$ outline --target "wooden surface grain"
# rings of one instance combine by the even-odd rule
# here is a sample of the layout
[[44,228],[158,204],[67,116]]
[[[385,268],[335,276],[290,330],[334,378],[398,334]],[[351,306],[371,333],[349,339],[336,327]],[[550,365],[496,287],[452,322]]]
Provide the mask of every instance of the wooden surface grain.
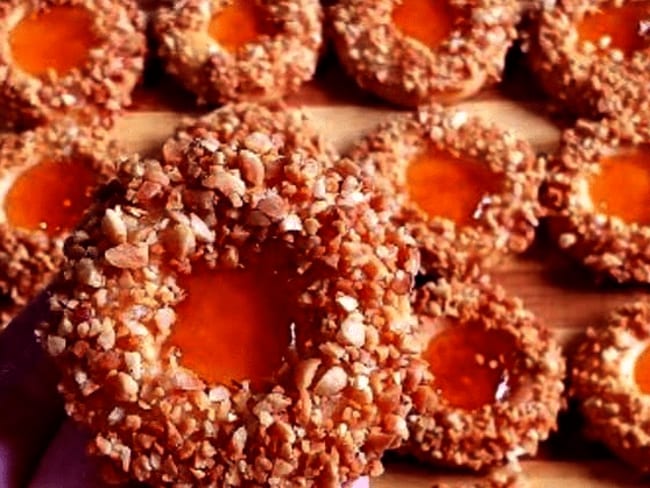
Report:
[[[513,294],[518,296],[554,330],[560,342],[570,351],[572,341],[589,325],[598,326],[613,308],[639,294],[647,293],[647,289],[596,285],[590,275],[557,251],[542,230],[532,249],[523,256],[506,259],[492,272],[497,281]],[[579,415],[572,411],[563,416],[561,431],[543,446],[537,459],[523,461],[524,478],[534,487],[582,488],[587,487],[634,487],[647,485],[634,472],[611,457],[604,448],[586,441],[581,434]],[[309,85],[298,95],[288,101],[291,105],[304,107],[320,130],[343,152],[359,137],[381,121],[400,112],[364,94],[334,71],[319,74],[319,80]],[[137,109],[128,113],[118,121],[114,133],[127,149],[155,157],[162,141],[171,134],[175,125],[184,115],[198,112],[188,101],[191,97],[179,96],[174,87],[156,87],[154,95],[144,90],[136,101]],[[503,89],[486,91],[474,100],[459,104],[463,109],[514,130],[527,139],[540,151],[552,151],[558,141],[559,131],[558,126],[542,114],[542,104],[531,97],[506,97]],[[376,488],[406,487],[411,488],[430,487],[442,481],[450,481],[462,486],[480,478],[445,472],[404,460],[387,462],[387,472],[371,484]]]

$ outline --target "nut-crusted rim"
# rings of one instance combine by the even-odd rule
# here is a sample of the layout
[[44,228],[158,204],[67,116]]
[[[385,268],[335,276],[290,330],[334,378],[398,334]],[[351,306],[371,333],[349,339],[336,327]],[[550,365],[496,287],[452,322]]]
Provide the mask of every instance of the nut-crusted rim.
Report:
[[518,20],[519,6],[517,0],[478,0],[470,4],[460,0],[450,0],[450,4],[463,12],[464,24],[455,29],[449,38],[433,49],[403,34],[395,25],[392,19],[393,8],[402,2],[398,0],[342,0],[331,8],[334,43],[340,60],[347,71],[360,86],[398,105],[411,106],[437,101],[447,103],[471,96],[485,85],[499,80],[503,70],[506,52],[516,36],[515,26]]
[[[11,185],[21,173],[44,159],[51,161],[77,160],[87,162],[97,174],[97,185],[103,184],[115,175],[115,159],[119,151],[103,130],[81,128],[65,121],[59,124],[40,128],[20,134],[6,134],[0,137],[0,196],[3,202]],[[0,293],[2,297],[0,311],[0,329],[4,328],[19,309],[25,305],[48,284],[61,264],[63,242],[70,230],[51,237],[44,231],[32,231],[14,227],[7,223],[3,204],[0,213]]]
[[[325,148],[300,111],[277,112],[249,105],[228,106],[180,130],[165,146],[165,164],[134,159],[122,166],[124,192],[117,192],[107,211],[98,206],[84,228],[69,239],[66,248],[69,261],[51,302],[62,318],[45,329],[44,346],[59,361],[64,372],[62,387],[69,413],[97,433],[91,448],[113,461],[113,473],[158,485],[168,482],[209,485],[333,486],[365,472],[376,474],[381,471],[380,455],[385,448],[398,445],[407,435],[400,385],[413,356],[403,344],[412,331],[409,293],[417,266],[417,254],[402,231],[387,224],[349,165],[334,169]],[[294,270],[308,277],[311,270],[324,270],[294,297],[299,317],[296,322],[297,352],[289,355],[276,375],[276,383],[254,392],[249,384],[209,385],[181,365],[183,359],[164,347],[175,321],[174,306],[184,295],[176,278],[200,259],[230,268],[248,260],[273,241],[293,248]]]
[[589,116],[605,115],[618,116],[622,110],[633,110],[646,103],[647,96],[641,96],[647,91],[648,75],[650,68],[650,47],[635,52],[631,58],[626,58],[620,50],[585,42],[580,42],[576,27],[586,14],[597,11],[601,6],[619,6],[640,0],[560,0],[537,13],[537,19],[526,49],[530,51],[530,62],[544,89],[549,95],[566,104],[567,108],[580,115]]
[[526,377],[509,398],[472,411],[451,407],[435,387],[431,371],[423,360],[423,381],[412,390],[413,408],[407,418],[411,437],[406,449],[427,462],[477,469],[516,460],[519,456],[536,453],[539,442],[547,438],[550,432],[556,428],[557,414],[564,405],[563,397],[565,366],[560,347],[553,339],[549,330],[541,325],[531,312],[524,308],[520,300],[507,297],[503,289],[484,277],[470,282],[448,281],[429,282],[414,292],[414,310],[418,317],[425,340],[435,335],[436,320],[453,319],[463,326],[505,331],[514,338],[521,357],[518,363],[519,369],[511,373]]
[[604,214],[593,206],[588,194],[586,180],[599,172],[599,160],[604,156],[616,151],[620,146],[631,146],[650,143],[650,126],[642,115],[635,114],[624,120],[604,119],[598,122],[579,120],[574,128],[567,130],[563,133],[560,147],[556,155],[550,158],[548,176],[541,199],[552,215],[552,228],[560,246],[598,274],[608,276],[619,282],[650,282],[650,257],[647,252],[650,241],[650,226],[624,222],[618,217]]
[[[110,116],[131,102],[130,95],[143,72],[146,43],[144,32],[144,16],[132,0],[126,0],[117,2],[104,0],[6,0],[0,6],[0,105],[3,111],[3,117],[8,123],[19,126],[31,126],[52,120],[64,113],[74,112],[83,116],[83,120],[98,121],[110,121]],[[85,8],[94,16],[93,28],[98,40],[96,48],[91,49],[88,61],[81,69],[73,69],[70,73],[57,78],[40,78],[25,72],[13,61],[9,39],[11,31],[27,13],[62,5],[77,5]]]
[[579,400],[581,410],[588,422],[587,427],[589,435],[605,444],[623,460],[644,472],[650,472],[650,427],[647,422],[650,417],[650,396],[641,392],[634,381],[634,367],[636,359],[650,344],[650,300],[646,297],[617,309],[612,313],[603,327],[590,328],[573,357],[571,371],[571,394]]
[[318,0],[253,0],[268,13],[277,29],[277,33],[271,37],[265,36],[240,48],[233,54],[224,49],[208,33],[208,26],[212,17],[232,1],[230,0],[177,0],[173,6],[160,8],[153,19],[153,31],[159,43],[159,55],[165,60],[167,71],[174,75],[191,91],[197,95],[199,103],[218,103],[241,100],[267,101],[281,98],[295,91],[314,75],[322,42],[322,10]]
[[[394,198],[396,209],[395,218],[398,224],[406,226],[414,235],[422,252],[422,263],[426,271],[445,275],[464,274],[473,268],[473,263],[488,264],[490,258],[503,252],[523,252],[533,240],[541,210],[538,200],[538,190],[543,178],[543,162],[536,157],[530,144],[511,133],[457,109],[447,109],[436,105],[421,108],[415,113],[397,117],[381,125],[353,148],[349,155],[362,169],[367,178],[377,181],[377,185]],[[407,168],[414,156],[428,144],[456,155],[484,162],[494,174],[503,177],[503,190],[484,199],[476,226],[457,227],[453,221],[443,218],[431,217],[410,199],[406,183]]]

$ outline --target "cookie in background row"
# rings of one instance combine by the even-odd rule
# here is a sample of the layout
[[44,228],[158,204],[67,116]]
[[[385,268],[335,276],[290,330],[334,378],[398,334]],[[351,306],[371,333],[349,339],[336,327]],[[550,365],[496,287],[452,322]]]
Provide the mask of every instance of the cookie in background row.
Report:
[[643,0],[560,0],[551,3],[534,14],[535,19],[530,26],[530,36],[526,44],[531,65],[545,91],[552,97],[563,103],[568,110],[578,115],[592,117],[603,115],[615,118],[622,117],[626,110],[637,111],[641,105],[646,105],[648,78],[648,71],[650,67],[650,41],[648,35],[648,22],[650,18],[650,5]]
[[644,473],[650,472],[650,427],[648,423],[650,411],[650,301],[646,297],[615,309],[602,327],[589,329],[572,359],[571,374],[571,392],[586,419],[586,432],[590,437],[603,443],[624,461]]
[[420,107],[417,112],[394,117],[366,135],[347,155],[392,201],[395,222],[412,232],[422,253],[423,269],[439,276],[459,276],[472,273],[476,266],[494,264],[503,254],[524,252],[533,241],[538,220],[542,213],[538,198],[538,192],[544,176],[543,162],[537,158],[530,144],[512,132],[500,128],[462,110],[433,105]]
[[185,87],[196,95],[199,103],[217,104],[232,101],[268,101],[280,99],[294,92],[314,75],[322,44],[322,10],[318,0],[178,0],[169,6],[163,6],[153,16],[153,31],[158,43],[158,52],[170,74],[174,75]]
[[144,15],[131,0],[8,0],[0,3],[0,107],[5,125],[25,128],[49,122],[64,115],[76,117],[80,124],[110,123],[113,115],[131,103],[130,95],[142,75],[146,45],[144,30]]
[[548,329],[517,299],[508,297],[504,290],[484,276],[471,281],[447,280],[430,281],[413,292],[413,306],[418,318],[417,338],[421,347],[421,380],[412,392],[413,407],[406,419],[412,436],[404,450],[431,464],[467,468],[477,470],[514,462],[521,456],[535,455],[540,441],[545,440],[557,426],[557,415],[563,407],[565,363],[559,346]]
[[333,40],[338,57],[345,69],[361,87],[395,104],[412,107],[433,102],[450,103],[472,96],[484,87],[499,81],[504,67],[506,52],[516,36],[515,26],[519,17],[519,6],[517,0],[479,0],[471,3],[453,0],[441,0],[437,2],[426,0],[341,0],[329,9]]
[[54,125],[46,126],[18,134],[5,134],[0,136],[0,194],[2,201],[0,213],[0,293],[2,297],[0,309],[0,329],[4,328],[21,308],[45,288],[58,271],[63,259],[63,244],[65,239],[76,226],[92,203],[97,189],[115,176],[120,151],[104,130],[83,128],[69,121],[62,121]]
[[560,247],[594,272],[597,278],[607,277],[618,282],[650,283],[650,167],[648,163],[650,135],[650,125],[643,114],[631,114],[623,120],[605,119],[598,122],[579,120],[575,127],[564,132],[557,153],[549,157],[548,178],[541,193],[542,201],[549,209],[551,232]]

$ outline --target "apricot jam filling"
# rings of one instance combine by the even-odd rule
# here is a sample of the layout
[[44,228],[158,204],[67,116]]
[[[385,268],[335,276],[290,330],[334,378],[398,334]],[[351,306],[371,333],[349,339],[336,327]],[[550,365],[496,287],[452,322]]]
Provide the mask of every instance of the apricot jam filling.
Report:
[[96,46],[98,40],[93,30],[94,19],[91,13],[83,7],[71,6],[55,6],[42,11],[33,12],[23,18],[11,32],[9,41],[13,59],[21,69],[34,76],[43,76],[51,69],[60,76],[65,75],[75,68],[81,68],[87,60],[91,49]]
[[650,394],[650,347],[646,347],[637,359],[634,368],[634,378],[637,385],[643,394]]
[[44,160],[20,174],[8,191],[3,204],[7,220],[11,226],[28,230],[43,230],[52,235],[71,230],[77,224],[92,201],[93,191],[97,183],[96,176],[87,162],[77,160],[61,161]]
[[476,161],[457,157],[445,151],[428,148],[411,161],[407,169],[407,186],[410,198],[426,213],[431,217],[441,217],[453,220],[458,226],[471,225],[479,216],[486,197],[501,190],[502,179],[491,171],[486,165]]
[[275,32],[273,25],[263,9],[259,6],[255,0],[235,0],[212,17],[208,27],[209,35],[229,52],[233,53],[243,46],[255,41],[260,37],[265,35],[272,36]]
[[460,13],[449,4],[447,0],[403,0],[393,9],[392,20],[394,24],[403,34],[420,42],[426,46],[432,48],[438,47],[445,39],[449,38],[454,28],[461,19]]
[[291,307],[288,301],[286,288],[288,281],[287,267],[274,258],[265,260],[250,268],[230,270],[212,270],[205,265],[195,265],[191,274],[182,276],[179,282],[188,295],[176,308],[177,321],[170,337],[170,344],[180,351],[182,365],[191,370],[208,383],[229,385],[232,381],[239,382],[247,379],[256,384],[271,378],[281,365],[292,342],[292,328]]
[[650,147],[643,146],[637,148],[624,150],[600,160],[600,173],[591,179],[589,183],[589,191],[593,204],[599,211],[619,217],[628,223],[635,223],[643,225],[650,225]]
[[[579,38],[584,42],[588,41],[597,46],[617,49],[629,56],[635,51],[648,47],[647,31],[650,20],[650,2],[630,1],[619,7],[606,7],[595,13],[587,15],[577,26]],[[609,39],[603,46],[603,39]]]
[[516,383],[512,373],[518,355],[514,338],[505,331],[492,330],[455,324],[432,337],[423,355],[434,377],[434,386],[452,407],[468,410],[472,410],[507,399]]

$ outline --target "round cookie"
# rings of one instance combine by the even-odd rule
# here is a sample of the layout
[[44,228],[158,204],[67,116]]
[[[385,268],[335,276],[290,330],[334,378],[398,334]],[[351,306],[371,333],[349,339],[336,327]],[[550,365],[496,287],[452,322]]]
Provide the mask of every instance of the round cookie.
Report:
[[49,122],[63,114],[76,117],[83,124],[110,122],[111,116],[130,103],[130,95],[143,71],[146,42],[144,34],[144,16],[132,0],[116,1],[92,0],[7,0],[0,5],[0,106],[5,124],[22,128]]
[[515,461],[522,456],[536,454],[539,443],[557,428],[557,415],[564,405],[563,399],[565,364],[560,348],[550,333],[522,304],[520,300],[508,297],[502,288],[483,278],[466,282],[441,280],[425,284],[414,292],[414,310],[418,317],[419,325],[416,336],[422,345],[422,380],[412,391],[413,407],[407,418],[411,437],[405,449],[427,463],[478,470]]
[[417,112],[393,118],[369,134],[350,151],[349,158],[360,166],[363,173],[393,199],[396,223],[406,227],[414,235],[422,254],[422,263],[427,272],[445,275],[462,275],[473,272],[475,265],[490,264],[503,253],[524,251],[532,243],[541,213],[538,192],[544,176],[543,161],[539,160],[528,142],[507,131],[460,110],[431,105],[418,108]]
[[154,16],[153,31],[159,45],[159,54],[166,64],[166,70],[179,79],[182,84],[196,95],[199,103],[222,103],[230,101],[272,101],[294,92],[314,75],[322,43],[322,13],[320,3],[316,0],[185,0],[174,2],[170,7],[161,7]]
[[332,36],[339,59],[346,70],[361,87],[397,105],[413,107],[434,102],[451,103],[472,96],[485,86],[500,80],[504,66],[506,53],[516,36],[515,26],[519,17],[519,5],[517,0],[479,0],[470,4],[454,0],[435,2],[423,0],[340,0],[330,10]]
[[561,248],[593,271],[598,278],[608,277],[618,282],[650,283],[650,257],[647,250],[650,245],[650,172],[647,163],[647,145],[650,141],[650,128],[643,114],[634,114],[624,120],[608,119],[597,121],[579,120],[574,128],[564,131],[558,152],[550,157],[548,176],[541,194],[544,205],[549,209],[551,231]]
[[639,111],[641,105],[647,113],[647,100],[648,70],[650,66],[650,46],[644,24],[650,13],[647,2],[635,0],[561,0],[547,6],[536,13],[527,44],[531,66],[547,94],[561,102],[572,112],[584,117],[596,117],[604,115],[625,119],[624,113]]
[[58,270],[63,260],[63,243],[92,202],[95,190],[114,176],[119,151],[106,132],[100,129],[83,128],[69,122],[58,123],[17,134],[3,134],[0,138],[0,294],[0,329],[4,328],[18,311],[47,286]]
[[[62,386],[68,413],[95,433],[91,451],[110,460],[110,476],[158,484],[170,482],[204,485],[266,484],[292,486],[334,486],[365,473],[381,473],[380,456],[386,448],[398,446],[407,435],[401,383],[413,358],[406,341],[414,324],[410,313],[409,292],[418,264],[412,243],[403,231],[390,225],[349,167],[337,167],[329,151],[298,111],[281,112],[249,105],[228,106],[183,128],[165,144],[163,163],[134,159],[122,165],[121,188],[105,206],[97,206],[83,229],[73,235],[66,248],[69,261],[50,303],[60,319],[45,327],[42,342],[63,368]],[[254,317],[274,317],[264,324]]]
[[648,380],[648,345],[650,341],[650,303],[646,297],[614,310],[603,327],[589,329],[572,360],[571,375],[571,393],[579,402],[581,410],[587,421],[587,432],[591,437],[604,443],[619,457],[645,474],[650,471],[649,453],[650,449],[649,435],[650,391]]

